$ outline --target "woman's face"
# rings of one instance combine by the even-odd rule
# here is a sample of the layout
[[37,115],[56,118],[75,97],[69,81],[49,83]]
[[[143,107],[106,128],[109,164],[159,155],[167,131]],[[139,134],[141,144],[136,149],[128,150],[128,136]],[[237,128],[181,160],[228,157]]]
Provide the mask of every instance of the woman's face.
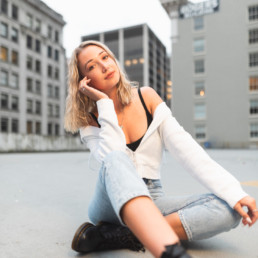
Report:
[[109,92],[112,88],[118,84],[120,77],[119,71],[117,66],[115,62],[109,55],[105,50],[98,46],[94,45],[90,45],[85,47],[78,56],[79,66],[80,72],[84,77],[86,76],[88,80],[91,79],[89,85],[101,91],[105,92]]

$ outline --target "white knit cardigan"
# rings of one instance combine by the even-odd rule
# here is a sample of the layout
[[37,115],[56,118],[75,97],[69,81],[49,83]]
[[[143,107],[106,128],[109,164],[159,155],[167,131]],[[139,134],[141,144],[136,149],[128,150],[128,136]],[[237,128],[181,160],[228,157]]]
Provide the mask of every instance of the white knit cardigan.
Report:
[[130,150],[126,145],[125,135],[119,126],[112,99],[102,99],[97,101],[98,117],[98,121],[102,128],[88,126],[80,129],[81,140],[85,143],[91,152],[90,163],[96,161],[101,164],[107,153],[116,150],[123,151],[132,159],[138,172],[142,178],[156,179],[160,179],[160,172],[163,150],[167,149],[172,156],[177,159],[186,170],[210,191],[227,202],[233,208],[238,201],[248,195],[243,190],[239,182],[227,171],[216,162],[209,157],[209,156],[195,140],[183,129],[172,115],[171,111],[164,102],[158,105],[154,113],[153,120],[136,151]]

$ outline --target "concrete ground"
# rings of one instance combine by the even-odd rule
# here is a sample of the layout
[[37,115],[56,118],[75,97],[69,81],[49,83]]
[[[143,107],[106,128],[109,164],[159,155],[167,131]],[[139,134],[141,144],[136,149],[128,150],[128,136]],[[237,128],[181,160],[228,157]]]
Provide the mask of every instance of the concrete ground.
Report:
[[[119,251],[114,251],[84,255],[77,254],[70,247],[74,233],[80,224],[88,220],[87,215],[87,207],[94,188],[97,174],[88,169],[88,152],[75,152],[71,153],[42,153],[20,154],[0,154],[0,258],[57,258],[80,257],[94,258],[99,257],[111,258],[137,257],[148,258],[152,257],[149,252],[141,253],[132,252],[127,250]],[[234,230],[206,240],[186,243],[189,252],[193,257],[230,258],[258,258],[258,253],[258,222],[251,228],[240,226]],[[207,150],[211,156],[240,180],[244,189],[258,200],[258,150]],[[184,194],[201,193],[207,191],[188,175],[176,161],[167,154],[167,158],[163,167],[162,178],[163,185],[166,193],[176,195]]]

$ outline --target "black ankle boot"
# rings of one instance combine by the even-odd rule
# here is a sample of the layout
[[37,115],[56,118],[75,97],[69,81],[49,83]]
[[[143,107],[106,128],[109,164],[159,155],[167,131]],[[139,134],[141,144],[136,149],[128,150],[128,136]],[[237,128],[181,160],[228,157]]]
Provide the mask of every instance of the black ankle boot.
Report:
[[163,252],[161,258],[191,258],[191,256],[187,254],[185,250],[182,246],[177,243],[177,244],[166,246],[164,247],[166,247],[166,251]]
[[76,232],[72,242],[72,249],[78,252],[87,253],[107,250],[124,249],[129,249],[135,251],[145,251],[144,247],[128,228],[123,226],[103,222],[95,226],[90,223],[85,223],[79,227],[79,228]]

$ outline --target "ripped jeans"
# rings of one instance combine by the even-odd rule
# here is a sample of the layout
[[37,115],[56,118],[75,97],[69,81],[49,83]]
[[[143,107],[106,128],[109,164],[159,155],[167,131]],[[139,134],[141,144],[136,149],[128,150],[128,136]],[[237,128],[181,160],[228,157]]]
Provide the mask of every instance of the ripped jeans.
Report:
[[120,215],[121,208],[130,200],[138,196],[149,196],[164,216],[177,212],[187,235],[189,241],[204,239],[229,230],[237,226],[240,222],[241,216],[224,201],[213,194],[206,194],[187,196],[165,196],[163,192],[161,183],[159,179],[143,179],[139,176],[133,163],[125,153],[118,151],[114,151],[107,155],[100,170],[94,194],[88,209],[88,214],[91,221],[95,224],[101,221],[124,225]]

